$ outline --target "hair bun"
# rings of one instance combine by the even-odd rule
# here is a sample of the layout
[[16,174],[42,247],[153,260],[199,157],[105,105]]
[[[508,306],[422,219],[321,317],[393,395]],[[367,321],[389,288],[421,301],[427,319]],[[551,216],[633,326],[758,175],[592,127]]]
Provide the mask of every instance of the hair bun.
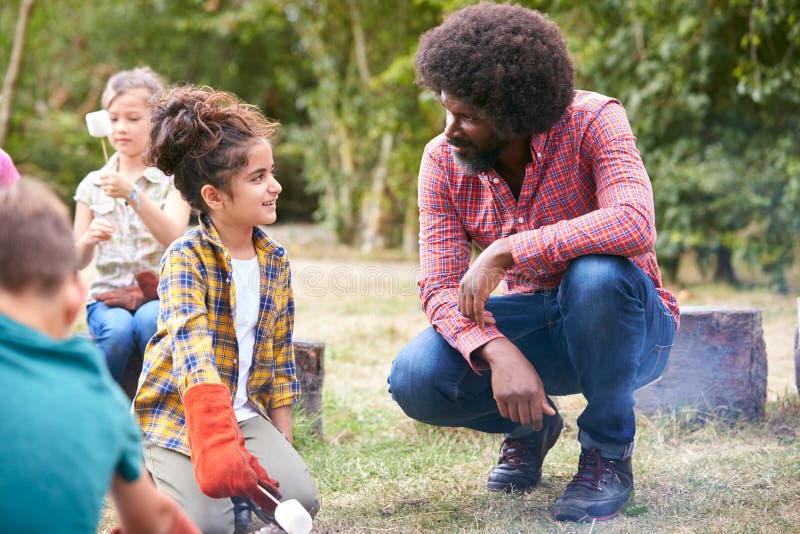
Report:
[[210,133],[209,129],[202,119],[205,114],[203,101],[194,90],[188,91],[170,91],[156,105],[151,115],[152,128],[150,135],[150,144],[148,156],[148,163],[157,167],[166,174],[173,175],[181,161],[191,154],[198,152],[202,153],[208,150],[203,141],[204,134]]
[[200,193],[204,184],[224,189],[230,177],[247,164],[247,149],[254,139],[270,139],[277,131],[279,124],[265,118],[256,106],[244,103],[231,93],[190,85],[172,87],[160,100],[151,111],[151,127],[148,151],[145,157],[147,164],[155,166],[173,178],[173,183],[183,197],[196,209],[203,211],[204,205]]

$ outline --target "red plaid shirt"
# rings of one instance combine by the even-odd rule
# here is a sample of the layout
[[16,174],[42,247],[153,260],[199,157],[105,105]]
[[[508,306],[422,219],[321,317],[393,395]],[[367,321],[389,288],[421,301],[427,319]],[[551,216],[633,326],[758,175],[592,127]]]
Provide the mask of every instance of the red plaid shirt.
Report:
[[423,308],[433,326],[471,362],[471,351],[502,335],[497,328],[488,326],[483,330],[457,311],[459,281],[468,269],[472,254],[472,241],[483,250],[497,239],[509,237],[514,262],[500,286],[504,294],[533,293],[557,288],[570,260],[583,255],[604,254],[629,257],[653,282],[659,296],[678,323],[679,311],[676,298],[663,287],[654,249],[656,234],[651,183],[639,154],[624,108],[618,101],[595,93],[577,90],[574,99],[564,116],[549,131],[531,138],[532,162],[527,165],[519,200],[515,199],[506,183],[494,170],[475,176],[465,175],[455,161],[443,133],[430,141],[424,151],[419,176],[420,240],[421,274],[419,285]]

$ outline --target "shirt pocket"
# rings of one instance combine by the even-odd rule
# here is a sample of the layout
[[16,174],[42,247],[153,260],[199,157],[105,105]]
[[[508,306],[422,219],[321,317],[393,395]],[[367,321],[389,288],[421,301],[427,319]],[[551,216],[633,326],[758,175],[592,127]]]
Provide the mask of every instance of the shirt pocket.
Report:
[[116,202],[114,198],[104,195],[102,195],[94,200],[94,201],[90,206],[90,208],[93,213],[95,217],[102,216],[106,216],[114,210],[116,206]]

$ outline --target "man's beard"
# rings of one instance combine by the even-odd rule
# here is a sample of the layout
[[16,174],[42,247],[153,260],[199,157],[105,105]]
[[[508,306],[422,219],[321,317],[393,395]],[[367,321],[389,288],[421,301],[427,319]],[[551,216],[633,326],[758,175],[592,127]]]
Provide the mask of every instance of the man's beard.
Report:
[[472,154],[467,156],[455,150],[451,151],[457,163],[466,175],[477,175],[487,172],[493,168],[506,144],[499,141],[493,149],[481,151],[474,149],[474,145],[468,142],[459,141],[448,139],[448,143],[452,146],[457,147],[469,147],[473,148]]

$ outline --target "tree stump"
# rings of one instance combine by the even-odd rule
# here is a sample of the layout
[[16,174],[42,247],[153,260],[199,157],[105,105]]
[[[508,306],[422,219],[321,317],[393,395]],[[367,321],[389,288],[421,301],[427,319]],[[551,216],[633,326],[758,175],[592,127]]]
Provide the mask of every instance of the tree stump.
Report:
[[302,389],[301,402],[302,407],[311,420],[311,425],[313,430],[318,436],[322,437],[322,390],[324,374],[324,343],[319,341],[294,339],[293,343],[297,374]]
[[798,322],[795,329],[794,336],[794,354],[795,368],[796,386],[799,394],[800,392],[800,324],[800,298],[796,299]]
[[742,417],[752,420],[761,418],[766,397],[767,375],[767,356],[763,337],[761,311],[756,309],[736,309],[712,306],[686,306],[681,309],[681,326],[676,335],[670,354],[668,366],[659,381],[643,388],[635,393],[637,412],[647,414],[674,412],[687,408],[702,418],[710,416],[731,419]]

